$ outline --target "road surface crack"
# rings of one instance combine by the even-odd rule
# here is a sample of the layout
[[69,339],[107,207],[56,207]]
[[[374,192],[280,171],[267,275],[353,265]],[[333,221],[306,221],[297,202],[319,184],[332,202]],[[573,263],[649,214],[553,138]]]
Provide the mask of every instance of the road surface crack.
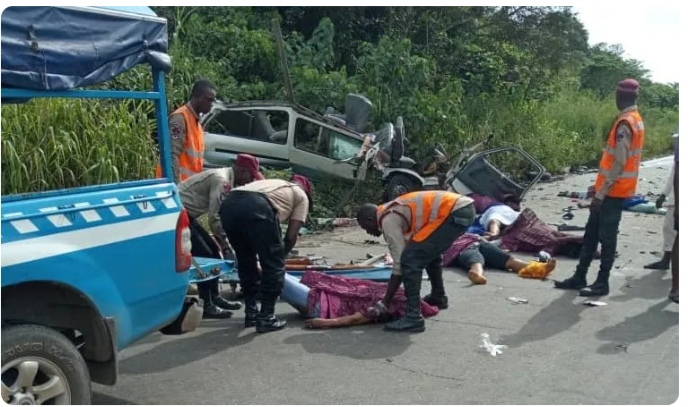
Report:
[[392,366],[400,370],[407,371],[413,373],[421,374],[427,376],[435,378],[443,379],[460,382],[465,382],[467,379],[454,377],[439,375],[423,371],[409,368],[395,364],[395,363],[387,361],[379,361],[380,364]]

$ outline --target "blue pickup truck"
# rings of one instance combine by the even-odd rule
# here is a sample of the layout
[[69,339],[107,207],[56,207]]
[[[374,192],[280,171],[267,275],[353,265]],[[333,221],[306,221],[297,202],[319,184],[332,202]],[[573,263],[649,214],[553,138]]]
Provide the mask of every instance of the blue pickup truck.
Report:
[[[8,7],[2,13],[2,103],[25,103],[35,98],[70,98],[150,100],[155,106],[160,162],[165,171],[164,178],[6,196],[1,199],[2,400],[10,404],[90,404],[92,382],[113,385],[117,380],[119,350],[152,333],[188,333],[200,324],[200,308],[195,299],[186,297],[191,275],[201,277],[231,265],[222,259],[192,259],[188,216],[182,205],[173,179],[168,129],[165,75],[171,68],[166,20],[158,17],[147,7]],[[143,63],[152,67],[152,91],[104,90],[95,87]],[[2,171],[14,171],[3,166]]]

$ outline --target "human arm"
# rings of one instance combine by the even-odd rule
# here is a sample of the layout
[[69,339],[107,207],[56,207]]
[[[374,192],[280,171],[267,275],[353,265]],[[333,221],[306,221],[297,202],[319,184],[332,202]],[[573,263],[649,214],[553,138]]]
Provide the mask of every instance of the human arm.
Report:
[[494,239],[499,236],[501,227],[501,223],[497,220],[490,220],[487,226],[487,232],[484,233],[484,236],[485,240],[489,240]]
[[313,318],[306,321],[306,326],[309,328],[332,328],[359,325],[365,324],[371,322],[371,318],[364,315],[360,312],[357,312],[353,314],[332,319]]
[[297,242],[298,235],[300,230],[304,223],[304,222],[290,218],[285,236],[283,240],[284,244],[284,255],[287,256],[291,251],[294,247]]
[[216,174],[207,178],[205,182],[209,182],[209,201],[208,219],[211,231],[222,250],[226,258],[232,253],[232,249],[227,239],[226,234],[223,228],[219,212],[223,199],[229,194],[231,187],[228,181],[222,176]]
[[288,255],[295,245],[301,228],[307,220],[309,213],[309,199],[303,190],[298,186],[293,186],[293,208],[289,218],[287,230],[284,239],[284,252],[286,256]]
[[606,176],[603,184],[594,196],[593,201],[597,204],[603,201],[611,187],[619,178],[623,171],[628,159],[631,146],[632,134],[631,129],[627,123],[623,122],[618,125],[616,133],[616,145],[614,153],[614,161],[612,166]]
[[174,179],[177,184],[181,181],[180,176],[180,168],[181,164],[179,158],[183,151],[186,141],[186,126],[184,116],[178,112],[170,116],[169,121],[170,143]]
[[660,209],[663,205],[666,199],[666,197],[670,195],[673,189],[674,176],[675,172],[675,167],[673,166],[664,188],[656,202],[656,207]]
[[676,160],[674,168],[673,189],[675,202],[674,205],[674,216],[677,221],[679,213],[679,165]]
[[383,299],[383,303],[388,306],[399,287],[402,281],[401,268],[401,257],[406,245],[406,240],[404,234],[406,227],[406,222],[400,214],[396,212],[386,213],[382,220],[381,227],[385,240],[387,241],[390,254],[393,260],[393,267],[392,274],[388,283],[386,293]]

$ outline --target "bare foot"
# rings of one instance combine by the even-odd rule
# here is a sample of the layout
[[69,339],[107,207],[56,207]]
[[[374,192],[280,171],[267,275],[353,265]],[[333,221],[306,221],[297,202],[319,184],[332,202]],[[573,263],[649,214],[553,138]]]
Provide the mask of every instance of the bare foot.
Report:
[[481,274],[477,273],[473,271],[469,271],[468,274],[469,279],[471,280],[473,284],[479,285],[483,285],[487,283],[487,279]]
[[556,267],[557,261],[555,258],[552,258],[548,260],[545,266],[545,273],[544,278],[545,278],[554,271],[555,267]]

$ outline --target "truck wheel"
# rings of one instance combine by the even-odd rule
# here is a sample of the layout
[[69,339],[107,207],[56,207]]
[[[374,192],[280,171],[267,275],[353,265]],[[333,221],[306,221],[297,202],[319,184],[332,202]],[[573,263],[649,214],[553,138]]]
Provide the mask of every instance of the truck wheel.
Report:
[[1,361],[2,365],[2,400],[9,404],[72,404],[85,405],[91,403],[91,384],[89,372],[82,356],[73,344],[64,336],[51,328],[35,325],[17,325],[3,328],[1,343],[2,349]]
[[403,174],[396,174],[389,178],[386,188],[385,194],[385,198],[389,201],[393,200],[398,197],[404,194],[422,189],[418,182],[411,177]]

